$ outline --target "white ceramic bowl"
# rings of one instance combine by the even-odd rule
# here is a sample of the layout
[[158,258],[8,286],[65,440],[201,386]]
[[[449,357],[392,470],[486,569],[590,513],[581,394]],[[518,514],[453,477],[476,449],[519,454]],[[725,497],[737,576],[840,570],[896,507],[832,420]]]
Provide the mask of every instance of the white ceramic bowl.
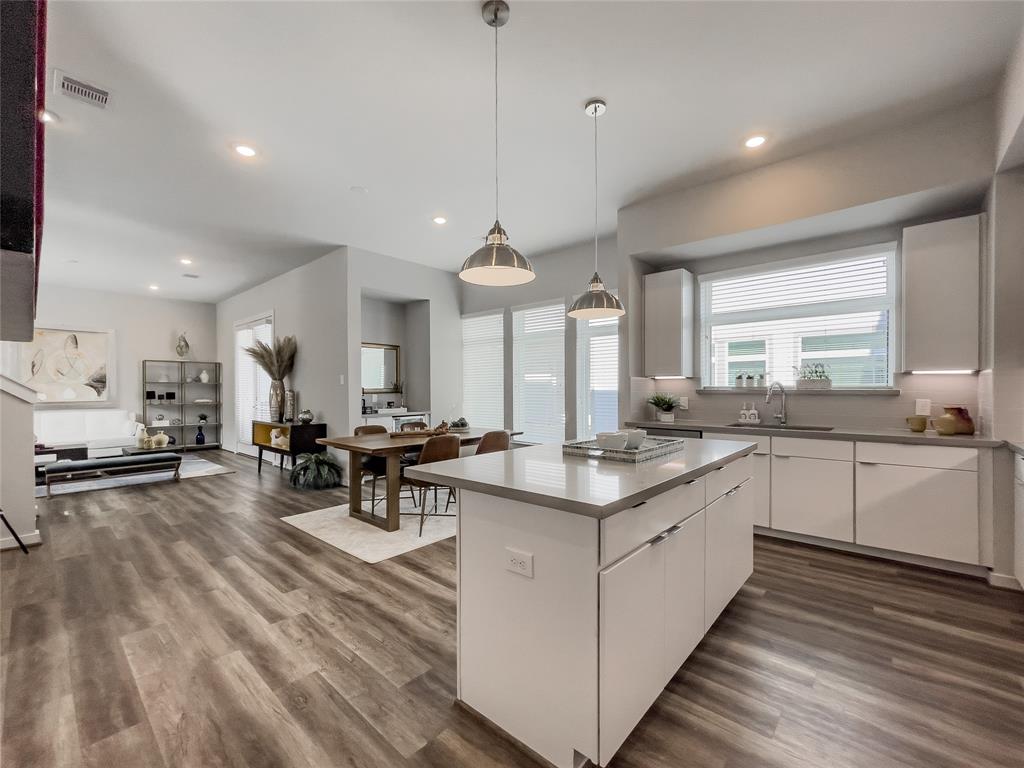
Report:
[[646,430],[642,429],[630,429],[625,431],[627,436],[627,440],[625,448],[629,450],[636,450],[640,448],[647,436]]
[[603,432],[596,435],[598,447],[602,449],[615,449],[620,450],[626,447],[627,441],[627,433],[619,431],[617,432]]

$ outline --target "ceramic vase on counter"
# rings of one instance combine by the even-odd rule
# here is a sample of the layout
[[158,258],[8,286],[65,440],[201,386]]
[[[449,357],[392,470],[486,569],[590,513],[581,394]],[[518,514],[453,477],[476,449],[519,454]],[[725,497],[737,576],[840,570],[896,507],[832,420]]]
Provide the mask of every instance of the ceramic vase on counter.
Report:
[[152,437],[152,443],[154,448],[165,448],[169,443],[169,437],[165,434],[163,430],[159,430],[157,434]]
[[975,424],[966,407],[962,406],[944,406],[945,415],[951,416],[955,424],[955,434],[960,434],[971,435],[975,434]]

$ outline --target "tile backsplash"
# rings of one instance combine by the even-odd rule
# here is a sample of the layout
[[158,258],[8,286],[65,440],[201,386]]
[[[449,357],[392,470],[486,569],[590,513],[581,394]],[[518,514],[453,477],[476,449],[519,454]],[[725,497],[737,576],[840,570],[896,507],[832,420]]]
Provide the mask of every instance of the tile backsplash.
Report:
[[[932,401],[932,416],[942,415],[944,405],[965,405],[978,423],[979,433],[984,433],[984,420],[979,421],[979,378],[973,375],[895,375],[895,385],[900,391],[900,395],[878,395],[808,394],[787,387],[787,415],[791,423],[884,429],[905,427],[905,417],[914,415],[915,399],[926,398]],[[688,379],[660,379],[632,378],[630,394],[630,415],[631,419],[650,420],[654,418],[654,409],[645,401],[655,390],[689,398],[689,409],[676,411],[676,418],[730,422],[736,420],[743,402],[754,401],[763,421],[770,421],[770,416],[778,410],[777,398],[771,405],[765,405],[763,392],[733,392],[709,394],[698,394],[699,381]]]

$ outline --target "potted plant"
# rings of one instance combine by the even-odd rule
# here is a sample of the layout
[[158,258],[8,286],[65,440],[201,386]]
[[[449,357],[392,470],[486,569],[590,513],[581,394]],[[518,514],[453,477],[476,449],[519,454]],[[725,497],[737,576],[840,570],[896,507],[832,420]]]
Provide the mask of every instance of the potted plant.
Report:
[[342,481],[342,467],[326,452],[319,453],[304,453],[297,456],[298,462],[291,471],[289,481],[291,485],[297,488],[308,490],[318,490],[339,487]]
[[799,369],[795,369],[797,372],[797,390],[820,390],[831,389],[832,383],[829,372],[829,368],[826,364],[818,363],[805,363]]
[[663,422],[670,422],[674,421],[674,408],[678,405],[679,401],[677,397],[664,393],[656,393],[649,398],[647,402],[657,409],[656,416],[658,421]]
[[197,423],[200,425],[205,425],[208,420],[208,415],[204,413],[199,413],[197,416]]
[[297,345],[294,335],[281,338],[276,336],[272,346],[258,340],[252,347],[247,347],[244,351],[252,357],[268,375],[271,380],[269,399],[271,417],[277,422],[282,422],[285,398],[284,379],[291,374],[294,367]]

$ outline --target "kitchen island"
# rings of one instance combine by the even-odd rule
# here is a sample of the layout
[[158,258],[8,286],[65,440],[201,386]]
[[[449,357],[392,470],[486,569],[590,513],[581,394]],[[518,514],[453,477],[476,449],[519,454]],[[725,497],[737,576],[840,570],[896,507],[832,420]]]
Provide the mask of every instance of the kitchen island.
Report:
[[409,476],[458,488],[458,699],[558,768],[573,768],[588,759],[604,767],[752,572],[753,512],[750,485],[753,442],[687,439],[684,450],[637,465],[563,455],[560,445],[541,445],[408,468]]

